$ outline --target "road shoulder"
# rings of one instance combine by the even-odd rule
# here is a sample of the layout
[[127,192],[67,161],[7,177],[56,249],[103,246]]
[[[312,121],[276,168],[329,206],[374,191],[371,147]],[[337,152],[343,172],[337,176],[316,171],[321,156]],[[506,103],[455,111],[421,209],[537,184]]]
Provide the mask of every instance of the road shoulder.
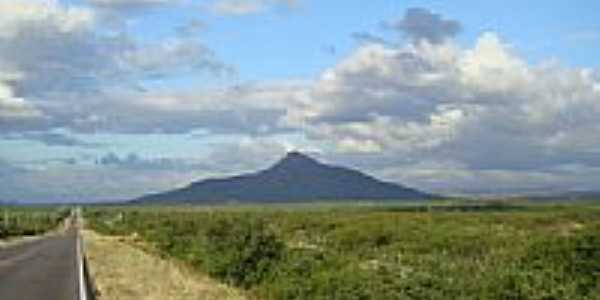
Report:
[[83,233],[85,249],[89,264],[91,275],[99,292],[98,299],[125,300],[133,299],[166,300],[170,299],[187,300],[195,299],[218,300],[245,300],[243,296],[235,290],[202,276],[171,261],[159,258],[129,244],[118,237],[104,236],[89,230],[84,230]]

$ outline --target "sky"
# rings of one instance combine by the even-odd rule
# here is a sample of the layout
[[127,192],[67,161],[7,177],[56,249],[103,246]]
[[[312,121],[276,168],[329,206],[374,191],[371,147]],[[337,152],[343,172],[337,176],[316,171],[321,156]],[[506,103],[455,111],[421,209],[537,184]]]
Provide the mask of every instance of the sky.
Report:
[[594,190],[600,178],[600,23],[600,1],[527,1],[253,0],[1,0],[0,5],[0,200],[30,202],[108,201],[129,199],[148,193],[184,186],[195,180],[254,171],[271,165],[290,150],[303,151],[328,163],[358,168],[379,178],[432,192],[459,195],[508,194]]

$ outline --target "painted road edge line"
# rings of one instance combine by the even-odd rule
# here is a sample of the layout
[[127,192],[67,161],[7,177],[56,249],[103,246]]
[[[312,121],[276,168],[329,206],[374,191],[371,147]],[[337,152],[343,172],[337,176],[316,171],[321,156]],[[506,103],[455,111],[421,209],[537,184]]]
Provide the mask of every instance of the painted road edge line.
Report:
[[81,233],[80,229],[81,225],[81,208],[77,208],[76,217],[77,224],[76,245],[76,250],[78,274],[78,282],[79,300],[88,300],[88,294],[86,280],[85,276],[86,276],[84,267],[83,246]]
[[84,264],[82,252],[82,247],[81,236],[78,232],[77,237],[77,260],[79,288],[78,287],[79,293],[79,300],[87,300],[87,286],[85,282],[85,277]]

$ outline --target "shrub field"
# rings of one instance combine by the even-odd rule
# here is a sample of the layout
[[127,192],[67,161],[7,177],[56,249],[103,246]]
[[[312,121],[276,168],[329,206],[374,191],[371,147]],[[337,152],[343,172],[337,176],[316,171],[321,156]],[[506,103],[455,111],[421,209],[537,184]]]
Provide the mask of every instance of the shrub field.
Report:
[[65,219],[70,214],[70,210],[67,208],[45,207],[16,207],[0,206],[0,239],[4,239],[16,236],[26,236],[42,234],[57,227],[61,221]]
[[156,207],[96,208],[85,210],[88,226],[103,234],[137,236],[162,255],[177,259],[228,284],[245,289],[253,298],[265,300],[304,299],[309,300],[480,299],[600,299],[600,207],[592,205],[536,205],[520,207],[504,207],[481,209],[474,207],[463,208],[450,206],[433,209],[418,207],[338,207],[290,209],[286,208],[162,208]]

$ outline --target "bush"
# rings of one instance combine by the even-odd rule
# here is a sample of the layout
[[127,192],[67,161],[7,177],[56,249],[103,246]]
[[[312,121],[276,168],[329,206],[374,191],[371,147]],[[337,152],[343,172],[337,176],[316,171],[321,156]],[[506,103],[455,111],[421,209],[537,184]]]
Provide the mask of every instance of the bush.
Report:
[[600,210],[575,207],[571,210],[551,210],[495,213],[491,212],[393,212],[334,210],[312,211],[233,211],[229,210],[195,211],[144,209],[138,210],[100,210],[88,213],[88,224],[101,231],[114,234],[136,234],[153,244],[162,255],[177,258],[222,281],[248,290],[252,295],[264,300],[383,300],[422,299],[521,299],[525,300],[578,299],[586,300],[597,299],[600,294]]
[[211,223],[206,230],[206,255],[209,259],[205,261],[204,265],[209,274],[220,278],[233,285],[247,288],[257,285],[272,272],[273,268],[281,258],[284,247],[283,243],[271,232],[267,228],[264,222],[259,219],[236,217],[238,218],[220,218]]
[[497,293],[504,299],[589,299],[600,294],[600,231],[598,226],[568,237],[556,237],[539,241],[531,246],[528,252],[520,261],[519,266],[506,276],[501,290]]
[[31,236],[43,233],[56,228],[65,218],[69,216],[70,210],[65,208],[47,207],[4,207],[0,213],[0,239],[3,239],[15,236]]

